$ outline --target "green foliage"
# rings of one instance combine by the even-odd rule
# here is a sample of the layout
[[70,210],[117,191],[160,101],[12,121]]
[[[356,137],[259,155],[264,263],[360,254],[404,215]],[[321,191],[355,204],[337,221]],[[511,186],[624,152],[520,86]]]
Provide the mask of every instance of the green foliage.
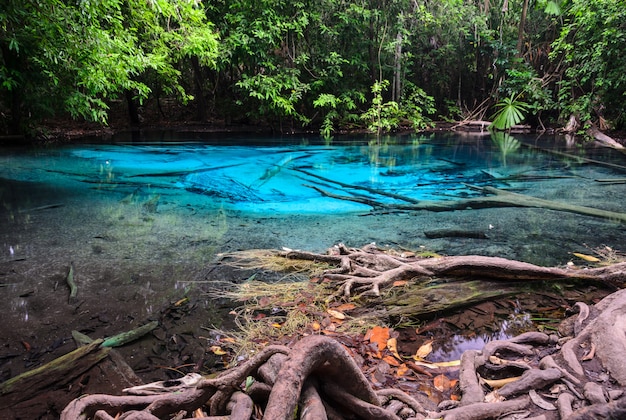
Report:
[[241,81],[237,82],[237,86],[245,90],[249,96],[258,100],[260,104],[256,110],[255,116],[270,116],[285,117],[283,116],[295,117],[302,121],[306,121],[305,117],[297,112],[296,105],[303,95],[309,88],[307,84],[301,82],[298,77],[298,71],[295,69],[288,69],[288,70],[269,75],[260,73],[250,76],[244,74]]
[[405,85],[404,95],[400,107],[400,113],[402,116],[410,121],[412,126],[415,131],[420,131],[432,126],[432,121],[428,116],[436,113],[434,98],[426,94],[424,90],[409,82],[408,81]]
[[514,95],[504,98],[494,106],[498,109],[493,116],[493,121],[489,128],[494,128],[497,130],[507,130],[523,121],[525,117],[524,114],[528,108],[528,104],[520,100]]
[[361,115],[361,119],[367,123],[367,127],[370,132],[375,133],[378,138],[384,133],[390,131],[399,125],[400,117],[400,111],[398,103],[393,101],[384,102],[382,94],[388,87],[389,83],[388,79],[383,81],[374,83],[371,89],[373,96],[370,108]]
[[543,0],[538,2],[544,9],[544,13],[548,15],[557,16],[561,16],[562,12],[561,6],[558,1],[548,0]]
[[344,123],[357,121],[358,115],[354,112],[357,108],[357,101],[361,103],[365,102],[365,97],[357,92],[346,92],[340,97],[326,93],[320,94],[317,99],[313,102],[314,107],[319,108],[326,109],[326,113],[321,124],[320,133],[325,139],[330,139],[335,129],[336,120]]
[[108,103],[129,91],[140,101],[145,100],[152,90],[144,77],[149,73],[155,74],[161,88],[178,93],[183,100],[189,100],[182,83],[184,76],[179,64],[194,55],[205,65],[211,65],[216,57],[217,38],[203,11],[195,1],[154,0],[149,2],[138,0],[116,0],[65,2],[58,0],[8,0],[0,15],[0,49],[2,56],[0,63],[0,82],[2,98],[12,98],[0,105],[9,108],[14,119],[27,112],[35,117],[66,110],[73,116],[103,123],[107,121]]
[[574,113],[583,121],[597,118],[605,113],[608,118],[618,118],[626,113],[626,102],[624,98],[626,91],[626,32],[626,5],[623,0],[600,0],[594,1],[572,0],[564,13],[565,23],[558,38],[553,45],[552,60],[563,60],[565,67],[562,80],[559,84],[558,100],[565,118]]
[[626,42],[626,8],[623,0],[539,0],[531,2],[526,21],[520,25],[523,0],[500,0],[470,2],[459,0],[428,2],[397,0],[349,2],[341,0],[298,1],[280,0],[103,0],[67,1],[57,0],[5,0],[0,12],[0,115],[12,117],[16,126],[21,115],[43,116],[65,111],[78,118],[106,123],[110,104],[129,95],[141,104],[152,97],[166,95],[184,105],[194,98],[225,119],[244,118],[282,125],[284,121],[314,124],[327,139],[338,128],[365,125],[378,136],[408,122],[417,131],[429,126],[429,116],[438,113],[450,118],[483,115],[485,104],[496,100],[498,112],[494,127],[509,127],[526,114],[576,115],[585,120],[605,113],[615,121],[626,118],[626,58],[623,46]]

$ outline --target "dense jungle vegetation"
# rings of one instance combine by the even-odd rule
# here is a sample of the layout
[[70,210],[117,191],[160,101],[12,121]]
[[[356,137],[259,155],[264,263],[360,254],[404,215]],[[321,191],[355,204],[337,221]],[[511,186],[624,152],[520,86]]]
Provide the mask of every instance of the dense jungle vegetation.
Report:
[[551,125],[577,130],[585,125],[621,129],[626,126],[626,0],[355,0],[3,0],[0,16],[0,134],[32,134],[42,119],[65,116],[107,124],[114,109],[123,109],[129,121],[138,124],[149,110],[164,121],[181,120],[200,122],[222,121],[227,124],[261,124],[282,131],[307,128],[329,136],[336,130],[363,128],[379,133],[407,125],[419,130],[429,126],[432,120],[489,119],[502,129],[522,121],[539,128]]

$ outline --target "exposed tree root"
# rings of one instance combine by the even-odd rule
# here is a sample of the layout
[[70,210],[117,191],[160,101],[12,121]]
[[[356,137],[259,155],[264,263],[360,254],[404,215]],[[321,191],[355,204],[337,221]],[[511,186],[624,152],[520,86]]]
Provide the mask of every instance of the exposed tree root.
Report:
[[347,296],[351,295],[353,291],[379,295],[381,288],[389,286],[398,280],[415,280],[421,278],[439,277],[464,279],[475,278],[504,281],[549,281],[575,279],[602,283],[614,288],[621,287],[626,279],[626,263],[619,263],[604,267],[580,270],[538,266],[523,262],[496,257],[476,256],[452,256],[436,258],[421,258],[414,256],[391,255],[373,245],[366,246],[361,249],[346,248],[342,243],[329,250],[328,255],[321,255],[307,252],[290,250],[282,252],[283,257],[319,261],[335,264],[337,268],[325,271],[323,278],[340,283],[340,292]]
[[[231,419],[252,419],[254,405],[264,408],[264,417],[268,419],[293,419],[296,413],[302,418],[323,418],[326,414],[325,403],[344,411],[356,414],[363,418],[400,419],[395,413],[386,409],[380,401],[396,400],[395,411],[403,410],[412,415],[427,413],[416,400],[396,390],[375,392],[354,360],[343,346],[333,339],[321,336],[310,336],[303,339],[290,348],[279,346],[269,346],[247,362],[226,372],[214,379],[203,379],[190,388],[162,394],[137,396],[133,395],[125,396],[92,395],[74,400],[63,411],[61,419],[110,418],[120,413],[127,413],[125,418],[148,419],[162,419],[183,411],[190,413],[198,409],[208,409],[211,416],[226,416]],[[275,380],[269,393],[253,392],[244,385],[251,377],[256,382],[262,382],[261,367],[269,363],[269,371],[276,371],[276,361],[282,362],[276,375],[270,374]],[[267,361],[278,354],[288,354],[271,362]]]
[[[626,412],[626,364],[623,357],[626,351],[626,290],[619,290],[592,307],[580,302],[574,306],[578,313],[559,330],[569,338],[532,331],[507,340],[491,341],[480,350],[469,350],[462,355],[459,371],[460,401],[443,401],[437,411],[429,411],[422,406],[419,395],[408,395],[397,389],[375,390],[347,349],[334,338],[320,335],[306,336],[290,346],[268,346],[247,361],[213,378],[202,378],[175,392],[165,388],[161,394],[136,396],[89,395],[72,401],[62,413],[61,420],[96,418],[108,420],[121,413],[128,419],[150,419],[191,418],[193,411],[202,410],[203,419],[325,419],[372,418],[393,420],[434,418],[475,420],[495,418],[515,412],[523,412],[527,418],[621,418]],[[372,245],[358,250],[339,245],[323,256],[299,251],[284,251],[283,257],[324,261],[336,265],[323,276],[338,281],[345,295],[360,288],[375,293],[395,280],[435,276],[458,277],[487,277],[491,279],[531,281],[538,280],[586,279],[616,286],[624,282],[625,264],[582,270],[547,268],[505,259],[475,256],[421,259],[414,256],[387,254]]]
[[[306,336],[290,348],[282,346],[269,346],[241,365],[231,369],[212,379],[202,379],[190,388],[162,394],[135,396],[90,395],[75,400],[68,405],[61,415],[62,420],[92,418],[109,420],[123,412],[126,419],[168,419],[175,413],[187,412],[186,419],[197,409],[208,411],[204,418],[217,419],[256,419],[261,411],[265,419],[341,419],[345,418],[416,419],[432,418],[476,420],[493,418],[520,411],[536,417],[551,412],[546,418],[574,419],[621,418],[626,414],[626,399],[623,395],[626,375],[626,364],[614,358],[615,354],[623,355],[626,350],[626,289],[609,296],[587,312],[582,310],[576,317],[585,325],[578,336],[569,339],[561,349],[558,337],[538,332],[525,333],[509,340],[492,341],[480,351],[470,350],[463,354],[459,375],[460,401],[448,401],[440,404],[440,411],[428,412],[415,398],[396,389],[374,390],[349,353],[338,341],[326,336]],[[500,377],[508,375],[516,375],[501,388],[492,389],[487,385],[489,376]],[[592,356],[581,352],[583,343],[588,350],[592,344],[597,349]],[[526,369],[518,379],[518,369]],[[574,353],[574,357],[566,355],[567,351]]]

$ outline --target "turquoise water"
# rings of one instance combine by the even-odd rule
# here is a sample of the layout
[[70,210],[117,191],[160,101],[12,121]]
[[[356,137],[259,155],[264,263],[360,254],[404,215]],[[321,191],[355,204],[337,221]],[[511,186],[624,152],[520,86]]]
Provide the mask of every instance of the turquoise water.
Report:
[[[203,290],[216,281],[239,282],[249,278],[264,279],[264,273],[257,270],[230,270],[220,257],[232,251],[288,248],[322,252],[339,242],[356,248],[372,242],[401,250],[423,250],[452,255],[474,254],[505,257],[542,265],[587,264],[573,253],[608,257],[626,249],[624,224],[615,220],[541,208],[510,207],[472,208],[465,205],[453,211],[402,210],[392,206],[431,203],[451,203],[488,196],[478,188],[490,187],[562,203],[623,212],[626,157],[609,149],[569,145],[560,138],[507,137],[439,135],[392,137],[378,142],[365,138],[336,138],[331,144],[314,137],[278,139],[159,132],[144,134],[138,142],[133,136],[86,140],[80,144],[31,148],[5,148],[0,150],[0,302],[4,324],[0,334],[16,353],[24,340],[46,347],[75,328],[101,338],[164,315],[163,308],[189,295],[194,307],[175,333],[197,335],[202,327],[219,326],[225,316]],[[71,264],[78,287],[78,303],[69,304],[65,278]],[[151,349],[129,347],[127,357],[145,358]],[[200,349],[207,343],[197,338]]]
[[[362,138],[343,138],[327,144],[314,137],[281,139],[261,138],[177,137],[156,141],[149,135],[138,143],[121,137],[108,144],[97,143],[0,152],[0,176],[3,258],[15,257],[16,249],[27,249],[33,244],[13,243],[15,232],[29,230],[34,211],[48,215],[54,226],[70,235],[77,228],[72,223],[91,224],[96,231],[102,223],[112,231],[122,228],[127,236],[136,228],[138,236],[145,234],[177,236],[196,236],[199,227],[210,237],[209,223],[217,237],[211,239],[217,247],[227,233],[238,248],[273,247],[294,247],[320,251],[340,240],[357,246],[374,241],[409,247],[432,247],[453,253],[497,253],[499,247],[505,256],[541,263],[550,262],[543,251],[546,243],[563,242],[554,249],[554,262],[563,263],[567,252],[584,251],[581,247],[605,246],[623,247],[623,226],[613,221],[562,212],[522,208],[469,209],[435,213],[426,211],[400,212],[383,207],[389,205],[460,200],[487,195],[473,187],[491,187],[554,201],[621,212],[624,184],[605,181],[624,177],[624,156],[606,149],[569,149],[561,139],[523,138],[459,137],[444,135],[397,137],[377,142]],[[465,238],[424,238],[423,231],[441,229],[484,232],[488,240],[478,244]],[[522,250],[530,248],[542,249],[534,261]],[[43,217],[38,223],[41,234],[49,227]],[[415,230],[409,238],[407,219],[413,220]],[[152,227],[132,220],[150,219]],[[361,204],[364,200],[374,201],[380,205]],[[560,150],[560,154],[548,153],[544,149]],[[250,223],[264,225],[242,229]]]

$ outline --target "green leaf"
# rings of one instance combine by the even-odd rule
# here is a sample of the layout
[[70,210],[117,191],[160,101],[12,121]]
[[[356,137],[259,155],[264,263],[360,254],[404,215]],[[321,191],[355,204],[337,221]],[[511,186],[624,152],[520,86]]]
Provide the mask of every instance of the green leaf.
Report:
[[494,128],[498,130],[506,130],[523,121],[525,117],[523,113],[527,111],[529,105],[526,103],[517,99],[512,95],[510,98],[505,98],[496,104],[496,107],[500,109],[493,115],[493,121],[491,125]]

